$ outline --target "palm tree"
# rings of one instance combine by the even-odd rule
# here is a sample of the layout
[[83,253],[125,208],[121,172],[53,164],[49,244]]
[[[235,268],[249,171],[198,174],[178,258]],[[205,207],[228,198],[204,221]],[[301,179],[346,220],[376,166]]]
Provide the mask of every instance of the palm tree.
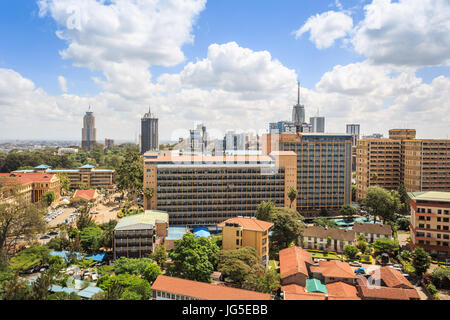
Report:
[[291,187],[288,192],[288,196],[290,200],[290,209],[292,205],[292,204],[295,199],[297,199],[298,195],[298,191],[295,188]]

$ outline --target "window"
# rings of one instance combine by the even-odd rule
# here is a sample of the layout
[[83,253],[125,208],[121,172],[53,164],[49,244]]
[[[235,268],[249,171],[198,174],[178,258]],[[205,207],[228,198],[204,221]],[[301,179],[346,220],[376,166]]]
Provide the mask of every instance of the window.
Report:
[[236,245],[239,245],[240,241],[239,243],[239,239],[236,239]]

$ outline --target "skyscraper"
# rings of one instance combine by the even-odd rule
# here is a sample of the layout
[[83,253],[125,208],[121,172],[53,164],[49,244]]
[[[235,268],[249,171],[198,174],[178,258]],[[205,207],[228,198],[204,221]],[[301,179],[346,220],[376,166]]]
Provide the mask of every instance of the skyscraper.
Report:
[[296,127],[301,128],[301,126],[305,121],[305,110],[304,106],[300,104],[300,85],[298,81],[298,100],[297,105],[295,105],[293,106],[292,117],[292,122],[293,122],[298,126]]
[[148,111],[141,120],[141,152],[142,154],[148,151],[155,151],[159,149],[158,128],[158,119],[155,115],[151,113],[150,106]]
[[89,105],[89,108],[85,115],[83,119],[82,138],[82,149],[89,151],[90,150],[95,146],[96,142],[96,137],[95,118],[92,111],[90,111],[91,107]]
[[189,142],[189,148],[191,153],[202,153],[207,151],[207,138],[208,140],[207,136],[206,127],[202,124],[198,124],[196,128],[197,129],[194,129],[190,130]]
[[346,133],[348,134],[352,134],[353,138],[353,140],[352,145],[355,146],[357,145],[357,142],[360,136],[360,125],[358,124],[347,124],[346,127]]
[[325,131],[325,117],[321,117],[318,116],[314,117],[310,117],[310,123],[312,127],[312,132],[317,133],[324,133]]

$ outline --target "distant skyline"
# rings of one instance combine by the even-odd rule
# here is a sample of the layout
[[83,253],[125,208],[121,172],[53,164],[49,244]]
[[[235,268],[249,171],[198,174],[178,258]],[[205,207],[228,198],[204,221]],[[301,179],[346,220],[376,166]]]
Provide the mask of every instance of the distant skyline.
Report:
[[140,119],[150,108],[159,120],[159,134],[161,141],[175,141],[180,137],[187,137],[197,123],[204,123],[213,137],[230,130],[263,132],[271,121],[291,120],[292,106],[297,103],[297,79],[301,86],[301,104],[305,105],[306,119],[316,115],[325,116],[326,132],[345,133],[346,124],[357,123],[361,125],[361,136],[376,133],[387,135],[390,128],[414,128],[419,138],[450,138],[450,2],[446,0],[333,0],[323,1],[273,0],[255,1],[159,0],[155,1],[115,0],[6,0],[0,3],[0,140],[80,140],[83,117],[90,104],[96,118],[97,140],[110,139],[135,142],[140,131]]

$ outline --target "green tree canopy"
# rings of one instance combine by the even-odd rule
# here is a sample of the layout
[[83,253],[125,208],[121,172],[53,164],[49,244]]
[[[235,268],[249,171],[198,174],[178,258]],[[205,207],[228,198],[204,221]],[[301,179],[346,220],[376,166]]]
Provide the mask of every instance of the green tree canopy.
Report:
[[395,213],[397,213],[400,207],[400,203],[399,196],[397,191],[392,191],[390,192],[383,188],[378,186],[372,186],[367,189],[365,198],[363,200],[364,205],[368,208],[370,214],[381,217],[385,221],[395,221]]
[[275,295],[280,287],[280,274],[275,271],[277,270],[271,269],[267,269],[262,273],[252,273],[247,276],[243,286],[244,289],[266,293],[270,294]]
[[114,272],[117,274],[127,273],[137,275],[144,275],[144,272],[149,265],[153,264],[153,263],[152,259],[148,258],[132,259],[134,258],[119,257],[121,258],[116,259],[114,263]]
[[153,264],[149,264],[144,271],[143,276],[149,283],[153,283],[160,274],[162,274],[162,272],[160,268],[157,264],[151,263]]
[[257,207],[256,209],[255,216],[258,220],[267,221],[273,221],[275,209],[275,204],[271,201],[262,201]]
[[359,251],[360,250],[356,247],[352,245],[346,245],[344,248],[344,254],[348,259],[353,260],[355,259]]
[[275,211],[273,221],[274,225],[272,231],[271,239],[273,247],[279,250],[289,247],[293,241],[296,245],[302,232],[304,225],[302,221],[303,217],[295,210],[283,207],[277,207]]
[[121,166],[117,170],[117,187],[119,191],[129,193],[130,198],[135,196],[142,192],[143,184],[143,161],[139,153],[135,152],[129,152],[125,154],[125,158]]
[[179,277],[191,280],[206,282],[210,282],[210,276],[217,262],[216,255],[219,249],[213,240],[205,237],[195,238],[194,233],[186,233],[181,240],[176,240],[176,248],[169,255],[173,262],[173,263],[167,270],[167,275],[172,276]]
[[48,191],[42,195],[42,201],[48,206],[50,206],[55,200],[55,195],[53,191]]
[[388,253],[391,257],[396,256],[399,250],[399,246],[397,241],[389,239],[390,238],[378,238],[372,245],[375,251],[375,255],[379,255],[383,253]]
[[100,247],[103,234],[102,230],[97,226],[92,226],[94,227],[88,227],[81,230],[79,236],[81,245],[84,251],[88,253],[94,253],[98,251]]
[[420,277],[427,272],[431,262],[431,258],[429,254],[422,248],[418,247],[413,251],[412,256],[412,265],[415,269],[416,273],[416,275]]
[[293,201],[298,198],[298,192],[295,188],[291,187],[288,192],[288,197],[290,200],[290,206],[289,206],[291,209]]
[[157,246],[152,256],[153,259],[157,262],[158,266],[162,267],[165,262],[166,262],[168,258],[168,254],[167,252],[164,244]]

